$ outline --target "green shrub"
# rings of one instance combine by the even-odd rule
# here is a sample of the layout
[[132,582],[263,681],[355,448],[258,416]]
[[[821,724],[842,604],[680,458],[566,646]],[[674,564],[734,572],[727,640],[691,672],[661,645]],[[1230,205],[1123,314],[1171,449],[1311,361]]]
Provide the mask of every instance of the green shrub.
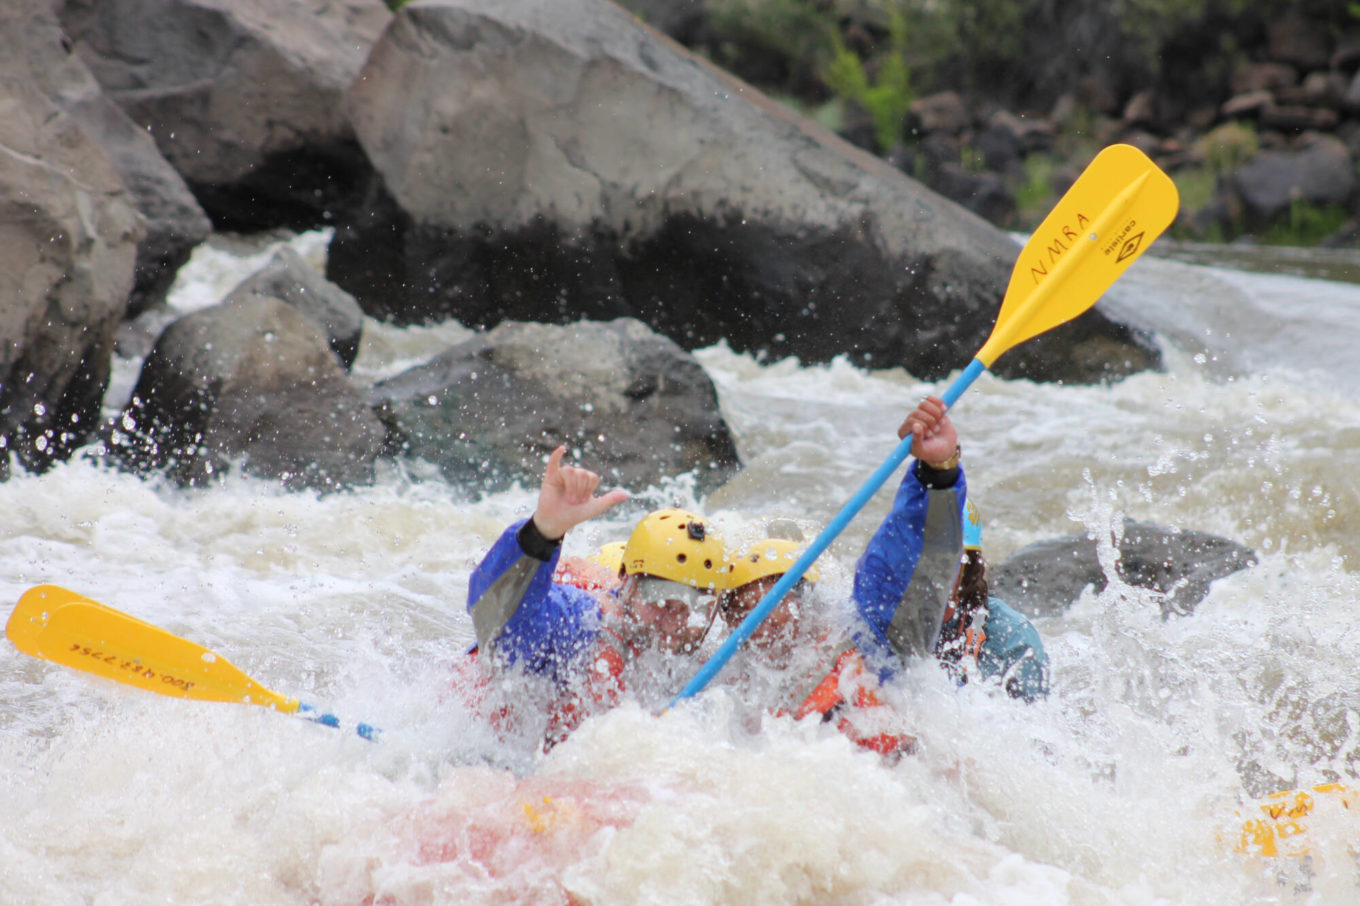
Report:
[[1254,126],[1250,123],[1236,122],[1227,122],[1216,127],[1196,141],[1194,148],[1197,157],[1202,160],[1209,173],[1215,177],[1225,177],[1236,171],[1259,151],[1259,140]]
[[823,79],[838,98],[859,104],[869,115],[874,125],[875,138],[880,151],[887,151],[902,138],[904,121],[914,98],[911,86],[911,76],[903,51],[905,39],[905,19],[893,15],[891,22],[891,47],[882,54],[871,72],[857,54],[848,48],[838,34],[833,34],[831,59],[823,72]]

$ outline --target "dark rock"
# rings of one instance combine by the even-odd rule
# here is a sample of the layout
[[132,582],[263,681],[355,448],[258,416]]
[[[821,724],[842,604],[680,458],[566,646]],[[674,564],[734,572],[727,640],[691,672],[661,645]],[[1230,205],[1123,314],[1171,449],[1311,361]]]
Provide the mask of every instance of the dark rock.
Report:
[[351,383],[315,322],[284,301],[257,295],[246,295],[177,319],[161,335],[144,364],[131,401],[109,433],[106,448],[114,460],[140,471],[163,470],[175,481],[190,486],[211,482],[238,463],[247,474],[282,480],[288,487],[332,490],[372,481],[374,464],[383,447],[386,432]]
[[263,268],[241,282],[222,301],[229,301],[247,295],[261,295],[283,300],[316,322],[326,336],[330,346],[347,370],[357,355],[362,334],[363,313],[352,296],[327,280],[290,248],[285,246],[279,249]]
[[709,0],[620,0],[619,5],[637,15],[641,22],[688,46],[702,41],[707,32]]
[[1307,131],[1330,131],[1337,126],[1339,118],[1336,111],[1328,108],[1318,107],[1288,106],[1271,104],[1264,107],[1258,112],[1258,119],[1262,128],[1277,130],[1289,133],[1299,133]]
[[1024,147],[1019,133],[1008,124],[999,122],[995,118],[976,133],[971,146],[974,151],[979,154],[988,169],[998,173],[1005,173],[1018,167],[1022,160]]
[[929,133],[939,132],[951,135],[957,135],[972,125],[971,115],[961,96],[955,91],[943,91],[917,99],[910,104],[910,111],[918,120],[922,131]]
[[994,224],[1005,225],[1011,222],[1016,212],[1016,200],[999,174],[988,171],[971,172],[956,163],[946,163],[937,168],[929,177],[929,186],[946,197],[961,204]]
[[1352,113],[1360,112],[1360,71],[1357,71],[1355,75],[1349,83],[1345,93],[1342,98],[1341,103],[1344,109]]
[[1356,185],[1355,163],[1343,141],[1329,135],[1308,135],[1293,149],[1261,151],[1230,177],[1230,184],[1242,200],[1249,218],[1256,222],[1267,223],[1288,210],[1291,204],[1301,201],[1319,205],[1343,204],[1349,199]]
[[[429,0],[400,9],[349,94],[351,119],[382,180],[337,229],[327,273],[371,314],[410,322],[457,318],[470,326],[489,327],[504,319],[563,322],[631,315],[692,349],[725,337],[734,348],[821,362],[842,354],[859,363],[903,366],[924,379],[940,378],[972,357],[990,330],[1014,260],[1015,244],[991,225],[659,37],[604,0]],[[1092,311],[1066,332],[1035,339],[1029,377],[1086,381],[1109,378],[1106,368],[1077,373],[1071,346],[1095,334],[1124,361],[1156,362],[1155,353]],[[1001,373],[1014,376],[1015,361],[1002,360]]]
[[304,228],[328,222],[368,177],[370,169],[341,108],[344,93],[390,14],[383,4],[369,0],[243,0],[228,4],[210,0],[58,0],[61,20],[76,49],[105,90],[152,137],[219,227],[244,230],[281,226]]
[[1227,118],[1254,116],[1274,102],[1273,96],[1269,90],[1257,90],[1235,95],[1223,103],[1220,108],[1221,114]]
[[699,364],[674,343],[631,318],[604,323],[583,321],[565,327],[509,322],[453,348],[432,361],[374,386],[370,399],[389,430],[394,453],[435,463],[450,482],[484,491],[500,490],[517,481],[532,485],[539,480],[546,455],[563,442],[581,453],[609,484],[640,490],[670,476],[693,472],[700,493],[716,488],[740,466],[732,436],[719,411],[716,390]]
[[1160,98],[1154,89],[1145,89],[1132,96],[1124,108],[1122,118],[1128,126],[1136,128],[1162,128],[1164,124]]
[[1292,89],[1284,89],[1275,93],[1276,102],[1284,106],[1294,106],[1335,108],[1341,103],[1351,81],[1338,73],[1326,71],[1315,71],[1307,74],[1299,85]]
[[1248,62],[1237,68],[1231,77],[1231,90],[1234,95],[1254,94],[1263,91],[1268,93],[1292,87],[1298,83],[1298,72],[1294,67],[1281,62]]
[[1318,19],[1309,17],[1298,11],[1292,11],[1268,23],[1266,31],[1266,53],[1269,59],[1293,65],[1303,70],[1324,68],[1329,65],[1332,49],[1331,37],[1326,23]]
[[990,169],[1004,172],[1019,164],[1024,156],[1032,152],[1047,150],[1051,146],[1055,136],[1054,125],[1043,119],[1023,118],[1007,110],[998,110],[988,117],[982,129],[978,131],[973,140],[973,148],[981,153]]
[[1083,74],[1077,79],[1076,98],[1081,106],[1098,114],[1113,115],[1119,111],[1120,103],[1120,93],[1109,70],[1105,68],[1099,68],[1094,71]]
[[[1208,533],[1175,530],[1126,519],[1114,542],[1118,554],[1117,573],[1123,583],[1158,592],[1163,616],[1190,613],[1207,594],[1213,581],[1257,563],[1254,553],[1238,543]],[[1090,535],[1073,535],[1030,544],[988,571],[992,593],[1034,617],[1058,614],[1070,607],[1088,586],[1099,594],[1110,581],[1100,564],[1095,540]]]
[[918,154],[928,171],[936,169],[945,164],[958,162],[962,151],[962,145],[956,137],[940,132],[932,132],[923,137],[916,145]]
[[1360,34],[1352,34],[1341,37],[1329,60],[1329,68],[1334,72],[1344,76],[1349,76],[1360,69]]

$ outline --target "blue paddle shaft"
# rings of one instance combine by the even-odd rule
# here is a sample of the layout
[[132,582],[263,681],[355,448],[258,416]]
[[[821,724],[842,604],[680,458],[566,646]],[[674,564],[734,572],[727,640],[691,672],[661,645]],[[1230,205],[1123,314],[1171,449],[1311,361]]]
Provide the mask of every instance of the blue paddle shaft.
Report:
[[[770,590],[671,702],[671,706],[702,691],[796,584],[807,570],[910,454],[913,439],[910,435],[903,439],[888,458],[869,478]],[[951,408],[961,395],[987,368],[975,358],[941,396],[947,408]]]
[[[336,715],[321,711],[309,704],[300,703],[296,714],[303,719],[326,726],[338,729],[344,729],[344,723]],[[360,723],[352,727],[360,737],[370,741],[377,741],[381,729],[368,724]]]

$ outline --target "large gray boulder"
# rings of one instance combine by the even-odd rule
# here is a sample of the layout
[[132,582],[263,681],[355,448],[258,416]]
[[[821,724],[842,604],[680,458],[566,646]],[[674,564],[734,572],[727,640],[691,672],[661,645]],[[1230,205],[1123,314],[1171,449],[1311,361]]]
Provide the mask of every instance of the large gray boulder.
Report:
[[[735,348],[821,361],[842,354],[874,366],[904,366],[922,378],[936,379],[969,361],[991,328],[1018,249],[1007,235],[680,47],[605,0],[428,0],[403,7],[376,46],[348,95],[355,131],[381,177],[365,202],[338,226],[327,272],[372,314],[410,322],[455,318],[485,328],[505,319],[566,322],[632,315],[690,349],[725,339]],[[1155,352],[1131,332],[1093,313],[1001,360],[1001,374],[1088,381],[1143,368],[1156,361]]]
[[209,483],[238,463],[249,474],[283,481],[286,486],[331,490],[372,481],[374,463],[382,450],[385,432],[352,383],[315,322],[284,301],[260,295],[244,295],[178,319],[163,332],[145,361],[131,400],[108,436],[107,447],[115,459],[139,471],[162,470],[181,485]]
[[195,246],[206,238],[212,225],[176,171],[163,159],[152,138],[104,94],[80,57],[70,51],[55,13],[43,5],[14,4],[0,12],[0,69],[31,80],[102,149],[144,220],[145,232],[138,246],[134,285],[128,302],[131,315],[162,302],[177,272]]
[[[1241,544],[1209,533],[1171,529],[1126,519],[1114,542],[1119,555],[1117,566],[1118,578],[1124,583],[1158,592],[1163,616],[1189,613],[1208,593],[1211,582],[1257,563],[1255,553]],[[1082,534],[1051,539],[1026,546],[989,571],[991,592],[1024,612],[1040,617],[1060,613],[1076,601],[1087,586],[1099,594],[1110,581],[1099,561],[1095,538]]]
[[18,5],[0,12],[0,223],[0,437],[0,478],[8,475],[11,455],[26,468],[41,469],[86,442],[98,425],[102,399],[108,385],[115,333],[128,304],[143,224],[109,158],[72,113],[53,99],[30,65],[61,66],[62,55],[49,19]]
[[724,482],[740,466],[733,439],[720,413],[715,387],[698,362],[674,343],[631,318],[602,323],[588,322],[559,326],[509,322],[452,348],[430,362],[376,385],[369,398],[388,427],[394,452],[434,463],[446,479],[474,491],[495,491],[518,481],[532,486],[539,480],[547,453],[563,442],[581,453],[608,484],[640,490],[669,477],[692,472],[700,494]]
[[379,0],[57,0],[61,21],[77,50],[106,92],[149,134],[219,226],[243,230],[278,226],[307,227],[326,222],[368,175],[368,166],[340,106],[344,93],[391,14]]
[[134,316],[163,302],[180,269],[195,248],[206,239],[211,231],[211,222],[179,175],[162,156],[151,137],[103,94],[83,98],[68,109],[96,144],[104,150],[143,219],[146,234],[138,245],[134,281],[128,301],[128,316]]

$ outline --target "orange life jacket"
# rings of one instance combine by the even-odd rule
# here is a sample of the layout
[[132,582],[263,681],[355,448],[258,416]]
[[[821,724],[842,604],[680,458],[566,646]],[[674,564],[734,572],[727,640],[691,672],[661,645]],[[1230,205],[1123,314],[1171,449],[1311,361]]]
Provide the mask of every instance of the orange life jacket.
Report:
[[839,652],[830,671],[824,677],[791,713],[796,720],[814,713],[821,714],[824,722],[836,720],[838,729],[858,745],[893,759],[915,752],[916,738],[900,733],[888,733],[864,734],[850,719],[846,712],[851,708],[861,709],[884,706],[884,702],[875,694],[872,684],[868,681],[862,655],[857,647],[848,643]]

